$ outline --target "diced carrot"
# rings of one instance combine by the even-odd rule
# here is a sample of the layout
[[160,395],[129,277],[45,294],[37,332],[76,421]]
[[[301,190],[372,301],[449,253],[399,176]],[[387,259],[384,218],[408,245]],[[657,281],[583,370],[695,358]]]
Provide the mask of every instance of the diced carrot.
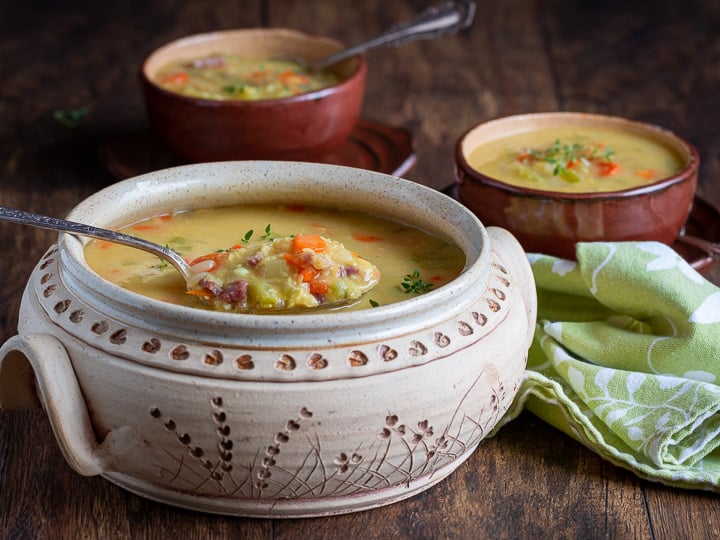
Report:
[[565,164],[566,169],[571,169],[575,167],[576,165],[576,161],[574,160],[570,160]]
[[602,176],[610,176],[618,173],[620,169],[620,165],[614,162],[602,162],[598,163],[599,173]]
[[189,266],[193,266],[202,262],[210,260],[214,262],[213,266],[210,270],[216,269],[220,264],[223,261],[228,257],[228,252],[215,252],[206,255],[200,256],[196,258],[189,262]]
[[524,163],[531,160],[532,158],[532,154],[528,153],[523,153],[518,156],[518,161]]
[[187,72],[178,72],[176,73],[171,73],[166,75],[160,79],[160,84],[180,84],[188,82],[190,78]]
[[190,289],[192,290],[187,290],[186,293],[187,294],[199,297],[205,299],[209,298],[210,295],[207,292],[207,291],[195,289]]
[[156,225],[148,224],[139,224],[132,227],[132,229],[136,231],[150,231],[155,230],[158,228]]
[[116,244],[103,240],[95,240],[95,242],[96,246],[100,249],[105,250],[110,248]]
[[171,220],[174,217],[173,214],[163,214],[157,217],[162,221],[167,221]]
[[435,275],[428,279],[431,281],[438,282],[439,282],[443,280],[442,276],[438,275]]
[[230,250],[237,250],[241,249],[245,247],[245,245],[241,243],[239,243],[230,247]]
[[316,294],[325,294],[328,290],[328,285],[325,281],[319,280],[314,280],[309,283],[309,288],[311,293]]
[[300,273],[303,282],[312,282],[317,276],[319,272],[313,266],[309,265],[300,269],[299,273]]
[[652,169],[641,169],[636,171],[636,175],[649,180],[654,178],[657,177],[657,171]]
[[294,253],[287,253],[282,256],[288,264],[294,267],[298,268],[302,268],[305,264],[299,255]]
[[314,234],[300,234],[293,237],[292,246],[294,251],[298,253],[303,251],[305,249],[310,249],[316,252],[324,252],[327,248],[326,242],[321,236]]
[[258,82],[263,80],[266,76],[267,70],[258,70],[260,71],[255,71],[249,74],[249,78],[254,81]]
[[352,234],[353,238],[359,241],[371,243],[381,241],[384,239],[382,237],[363,233],[359,232],[353,232]]
[[295,84],[305,84],[308,82],[308,78],[302,75],[291,70],[283,71],[279,76],[281,82],[286,85]]

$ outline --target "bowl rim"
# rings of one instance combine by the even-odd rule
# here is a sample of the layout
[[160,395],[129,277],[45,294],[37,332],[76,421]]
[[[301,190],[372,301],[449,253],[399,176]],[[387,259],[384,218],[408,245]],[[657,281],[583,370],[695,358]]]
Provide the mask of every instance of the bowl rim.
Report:
[[339,50],[345,47],[343,43],[333,38],[283,27],[253,27],[247,28],[220,30],[187,35],[167,42],[153,49],[143,60],[139,69],[139,76],[144,85],[156,92],[166,97],[190,104],[209,107],[224,107],[239,108],[252,106],[257,107],[267,107],[321,99],[338,93],[359,80],[363,80],[367,70],[367,63],[363,54],[354,56],[346,61],[356,61],[356,66],[352,73],[335,84],[312,91],[285,97],[245,100],[230,99],[224,100],[196,97],[169,90],[155,83],[148,71],[149,64],[157,55],[177,47],[200,41],[209,41],[217,39],[225,39],[234,35],[249,34],[253,33],[290,35],[305,39],[321,41],[334,46]]
[[[493,118],[475,125],[464,131],[455,144],[455,158],[456,178],[460,178],[457,169],[460,168],[471,180],[507,192],[511,195],[532,198],[572,202],[593,201],[630,198],[635,196],[658,193],[678,184],[688,181],[698,173],[700,160],[699,153],[692,144],[669,129],[654,124],[612,115],[571,111],[553,111],[549,112],[527,113]],[[620,124],[631,127],[638,132],[646,133],[651,132],[658,133],[667,140],[671,140],[686,151],[689,158],[685,166],[675,174],[648,184],[612,191],[590,192],[567,192],[529,188],[513,185],[481,173],[471,166],[464,155],[463,146],[469,135],[482,128],[506,122],[529,120],[551,118],[583,119],[593,122],[601,121],[605,123]]]

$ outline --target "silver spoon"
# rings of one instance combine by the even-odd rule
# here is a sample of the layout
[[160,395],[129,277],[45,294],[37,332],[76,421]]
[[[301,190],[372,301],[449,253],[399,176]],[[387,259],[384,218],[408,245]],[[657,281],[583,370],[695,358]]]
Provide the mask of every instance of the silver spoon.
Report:
[[168,248],[143,239],[114,231],[66,220],[0,206],[0,220],[12,222],[47,229],[100,239],[142,250],[157,256],[171,264],[182,276],[187,284],[190,278],[187,262],[176,252]]
[[[189,282],[194,278],[190,270],[190,265],[176,252],[169,248],[144,239],[132,236],[114,231],[76,222],[33,213],[26,211],[0,206],[0,220],[73,234],[95,238],[139,249],[150,253],[168,262],[181,274],[186,284],[190,288]],[[322,304],[323,308],[339,306],[357,300],[357,298],[348,298]],[[291,311],[291,309],[284,309],[284,311]],[[376,286],[376,282],[371,287]]]
[[468,0],[457,0],[446,2],[426,9],[410,20],[393,26],[385,32],[374,38],[314,61],[307,61],[307,67],[312,70],[319,71],[343,60],[376,48],[387,46],[398,46],[416,40],[429,39],[452,34],[469,27],[473,20],[475,11],[475,2]]
[[706,252],[710,257],[716,261],[720,261],[720,243],[717,243],[692,236],[682,234],[678,237],[678,241],[694,246]]

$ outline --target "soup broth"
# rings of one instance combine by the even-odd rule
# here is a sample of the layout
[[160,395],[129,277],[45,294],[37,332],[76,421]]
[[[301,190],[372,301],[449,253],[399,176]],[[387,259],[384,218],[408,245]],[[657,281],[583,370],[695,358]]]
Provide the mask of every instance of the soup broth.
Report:
[[296,62],[288,60],[251,58],[227,54],[215,54],[210,56],[188,60],[175,61],[161,68],[155,76],[155,81],[165,89],[193,97],[216,100],[256,100],[288,97],[327,87],[339,82],[338,76],[330,72],[311,72]]
[[[319,235],[341,243],[348,249],[378,266],[381,278],[375,288],[356,301],[337,307],[307,309],[313,313],[325,310],[348,310],[369,308],[397,302],[439,287],[456,277],[465,265],[465,256],[457,246],[419,229],[386,219],[361,213],[295,205],[247,205],[243,206],[202,209],[158,216],[132,224],[118,230],[170,247],[189,261],[210,253],[227,250],[241,243],[300,235]],[[87,263],[103,278],[131,291],[165,302],[199,308],[207,308],[196,296],[187,294],[186,285],[179,273],[163,261],[149,253],[100,240],[91,240],[84,249]]]
[[468,162],[474,169],[490,177],[515,186],[542,190],[577,193],[618,191],[650,184],[678,173],[686,165],[679,154],[660,142],[631,132],[609,129],[586,129],[571,127],[563,127],[521,133],[483,144],[469,153]]

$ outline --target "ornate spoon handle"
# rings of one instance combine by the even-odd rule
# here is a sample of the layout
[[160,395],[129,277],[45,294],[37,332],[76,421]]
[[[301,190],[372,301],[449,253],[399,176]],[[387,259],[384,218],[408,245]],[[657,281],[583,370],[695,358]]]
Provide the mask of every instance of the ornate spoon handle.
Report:
[[0,206],[0,220],[47,229],[100,239],[142,250],[153,254],[165,260],[178,270],[186,281],[188,280],[187,264],[180,255],[168,248],[143,239],[114,231],[62,219],[33,213],[27,211]]

